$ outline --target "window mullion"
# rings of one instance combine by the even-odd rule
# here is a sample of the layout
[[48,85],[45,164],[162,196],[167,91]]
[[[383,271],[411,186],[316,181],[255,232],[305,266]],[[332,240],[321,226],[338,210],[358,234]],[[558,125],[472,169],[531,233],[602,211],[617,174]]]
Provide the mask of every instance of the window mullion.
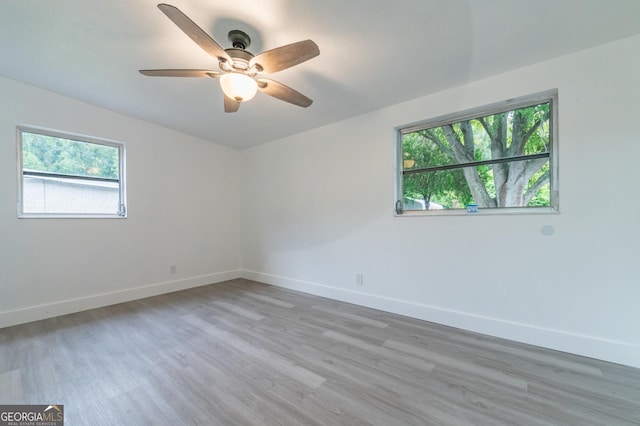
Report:
[[544,152],[546,153],[533,154],[521,156],[507,157],[503,158],[479,161],[474,162],[460,163],[416,169],[408,170],[403,170],[404,175],[427,172],[431,172],[447,170],[470,167],[475,167],[485,165],[532,160],[542,158],[547,158],[550,156],[549,152]]

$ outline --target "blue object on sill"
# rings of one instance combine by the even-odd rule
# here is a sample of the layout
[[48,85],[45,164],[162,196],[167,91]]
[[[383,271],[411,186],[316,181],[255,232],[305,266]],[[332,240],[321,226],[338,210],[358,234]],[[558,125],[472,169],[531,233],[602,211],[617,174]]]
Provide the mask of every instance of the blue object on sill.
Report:
[[478,205],[474,203],[470,204],[468,204],[466,209],[467,211],[467,213],[477,213],[478,211]]

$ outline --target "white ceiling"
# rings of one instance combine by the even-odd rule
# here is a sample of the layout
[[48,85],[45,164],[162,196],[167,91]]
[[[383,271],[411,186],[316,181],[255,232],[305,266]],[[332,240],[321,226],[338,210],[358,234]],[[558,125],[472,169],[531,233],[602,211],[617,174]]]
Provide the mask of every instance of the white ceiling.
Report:
[[252,36],[251,52],[255,54],[282,45],[310,38],[320,46],[320,56],[297,66],[269,76],[313,98],[315,103],[305,110],[260,93],[233,114],[223,113],[223,97],[217,80],[208,79],[142,77],[137,70],[153,68],[217,68],[217,61],[206,54],[156,7],[157,0],[2,0],[0,15],[0,75],[18,80],[237,149],[253,146],[478,79],[640,33],[640,0],[225,0],[166,0],[180,9],[224,47],[230,47],[226,36],[230,29],[240,29]]

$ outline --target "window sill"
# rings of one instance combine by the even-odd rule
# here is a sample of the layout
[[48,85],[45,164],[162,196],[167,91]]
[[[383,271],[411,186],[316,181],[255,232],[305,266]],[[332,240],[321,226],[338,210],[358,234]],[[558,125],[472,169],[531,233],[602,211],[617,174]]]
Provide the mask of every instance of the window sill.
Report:
[[478,209],[478,212],[470,213],[464,209],[432,210],[413,210],[405,211],[401,214],[394,213],[394,217],[417,217],[440,216],[484,216],[507,215],[547,215],[560,214],[560,209],[548,207],[531,207],[527,208],[492,208]]
[[29,213],[25,214],[19,214],[17,219],[125,219],[128,217],[126,215],[122,216],[115,214],[74,214],[68,213],[54,214],[50,213],[46,214],[40,213]]

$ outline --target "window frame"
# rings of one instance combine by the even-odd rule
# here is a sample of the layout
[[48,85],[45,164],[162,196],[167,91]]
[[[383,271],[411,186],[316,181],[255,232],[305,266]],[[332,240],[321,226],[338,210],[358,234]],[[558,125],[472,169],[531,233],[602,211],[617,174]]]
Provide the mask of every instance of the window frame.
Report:
[[[116,141],[74,133],[18,124],[16,128],[17,166],[17,217],[21,219],[26,218],[93,218],[126,219],[128,215],[126,191],[126,148],[124,143]],[[24,212],[24,191],[23,146],[23,133],[30,133],[84,143],[113,147],[118,149],[118,164],[119,172],[117,181],[119,190],[118,212],[112,214],[106,213],[75,213],[71,212],[57,213],[40,212],[36,213]],[[110,181],[114,180],[96,178],[89,178],[77,175],[63,175],[71,179]],[[57,174],[44,172],[43,174],[54,176]]]
[[[394,131],[395,156],[394,165],[395,190],[394,195],[394,216],[399,217],[424,216],[471,216],[525,214],[529,215],[542,214],[560,214],[559,203],[558,127],[558,90],[554,89],[490,104],[444,115],[396,127]],[[471,213],[464,209],[420,210],[408,210],[398,209],[398,205],[403,206],[404,193],[403,189],[404,165],[402,135],[430,128],[434,128],[446,125],[537,105],[549,101],[549,136],[551,140],[549,145],[550,207],[513,207],[481,208]]]

